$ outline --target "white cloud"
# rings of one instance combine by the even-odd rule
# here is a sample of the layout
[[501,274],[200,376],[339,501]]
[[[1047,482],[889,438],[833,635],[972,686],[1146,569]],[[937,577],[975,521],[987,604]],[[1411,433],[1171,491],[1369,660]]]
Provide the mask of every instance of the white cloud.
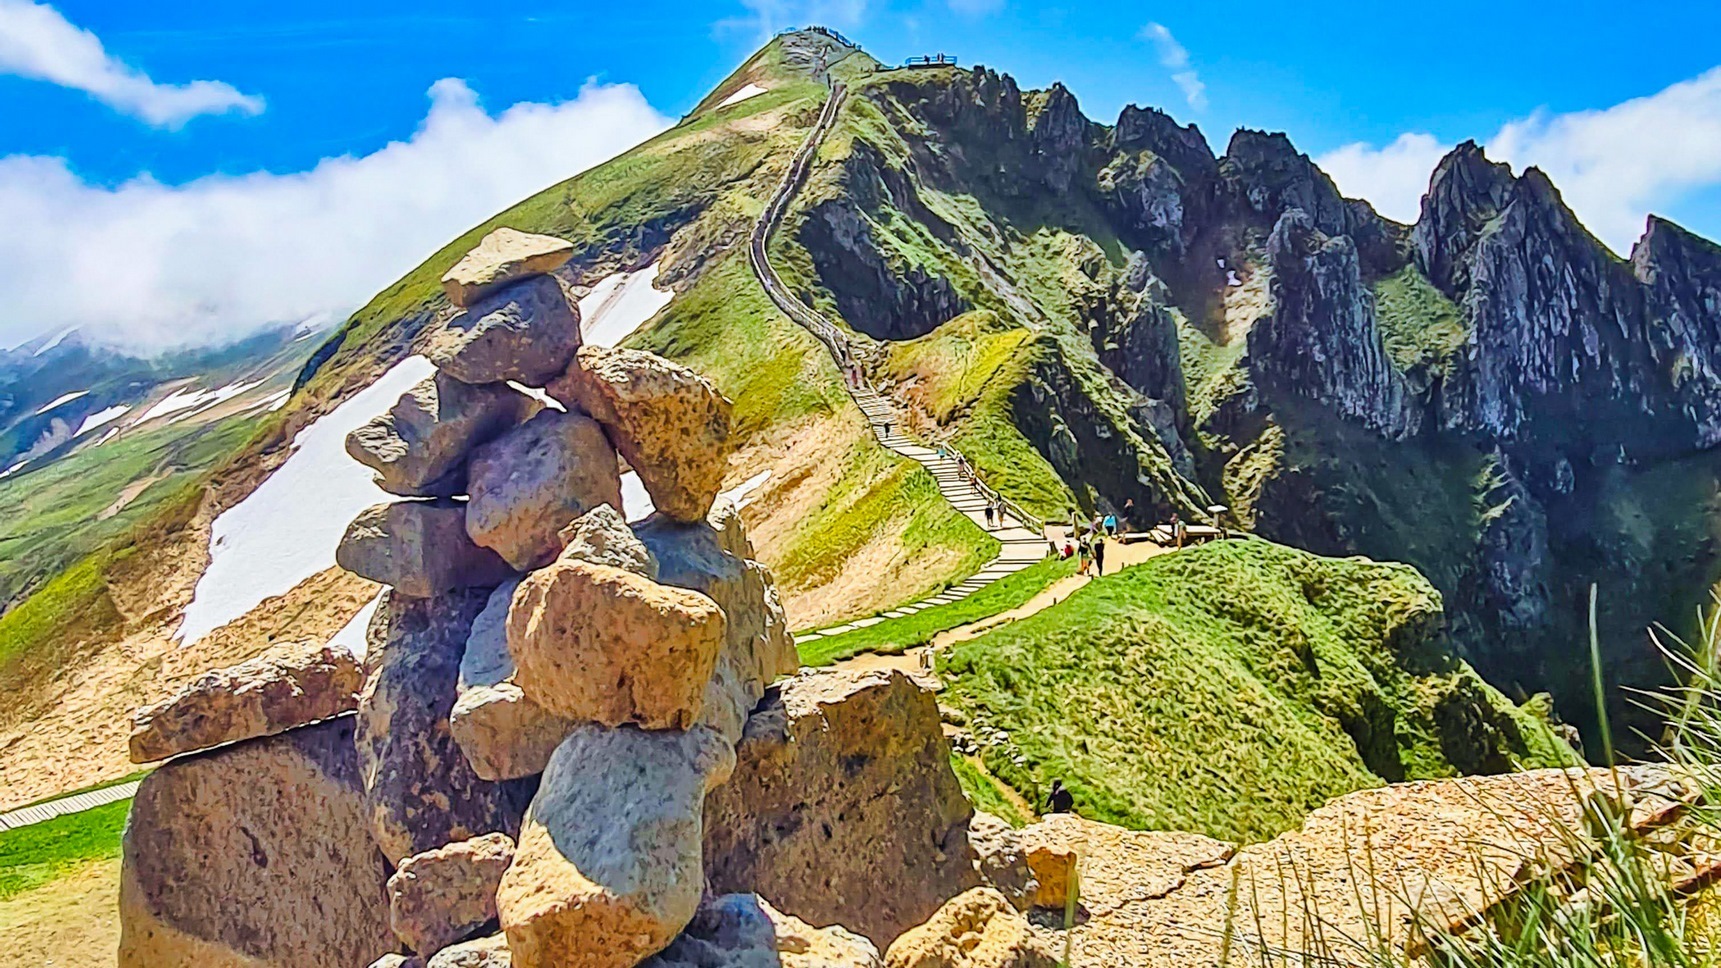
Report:
[[112,188],[84,183],[61,158],[15,155],[0,159],[0,293],[0,347],[67,325],[127,345],[155,348],[239,337],[263,325],[345,315],[456,235],[519,200],[641,141],[669,124],[634,87],[588,84],[573,101],[553,104],[520,103],[492,117],[460,79],[443,79],[430,88],[431,110],[412,137],[361,157],[329,157],[305,172],[210,176],[180,185],[165,185],[145,175]]
[[1172,79],[1183,93],[1190,108],[1199,111],[1207,107],[1205,84],[1200,79],[1198,72],[1191,67],[1188,51],[1163,24],[1155,22],[1146,25],[1140,32],[1141,38],[1152,42],[1157,49],[1160,64],[1171,72]]
[[[1545,170],[1584,224],[1618,252],[1625,253],[1641,233],[1648,213],[1676,204],[1685,194],[1721,183],[1721,66],[1657,92],[1603,109],[1557,114],[1542,111],[1504,125],[1485,145],[1490,155],[1520,169],[1533,165]],[[1367,198],[1385,213],[1399,219],[1414,218],[1435,163],[1449,145],[1428,134],[1404,134],[1382,150],[1365,144],[1348,145],[1317,159],[1346,193]]]
[[0,0],[0,72],[48,82],[85,92],[114,109],[161,127],[178,127],[198,115],[233,112],[254,115],[264,110],[262,98],[244,94],[225,82],[198,80],[183,84],[161,84],[107,53],[99,37],[70,23],[52,6],[27,0]]
[[720,32],[736,32],[752,34],[763,40],[784,29],[818,25],[840,29],[851,29],[861,25],[867,14],[868,0],[740,0],[740,5],[747,11],[744,15],[720,19],[713,26]]

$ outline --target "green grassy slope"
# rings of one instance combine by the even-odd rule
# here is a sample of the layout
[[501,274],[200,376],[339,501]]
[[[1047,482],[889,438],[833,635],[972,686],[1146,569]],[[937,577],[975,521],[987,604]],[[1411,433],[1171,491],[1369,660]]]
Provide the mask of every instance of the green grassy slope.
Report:
[[1137,828],[1192,830],[1227,839],[1262,840],[1296,826],[1305,814],[1332,796],[1389,781],[1507,768],[1515,762],[1552,763],[1558,755],[1534,711],[1513,706],[1444,650],[1439,594],[1408,566],[1323,558],[1260,541],[1232,541],[1159,558],[1092,583],[1056,607],[956,647],[942,663],[949,701],[962,710],[982,744],[1002,729],[1009,737],[986,748],[985,762],[993,772],[1037,801],[1055,778],[1063,778],[1084,815]]
[[13,830],[0,832],[0,901],[48,883],[72,866],[91,860],[119,858],[121,851],[121,837],[132,800],[127,799],[79,813],[56,818]]

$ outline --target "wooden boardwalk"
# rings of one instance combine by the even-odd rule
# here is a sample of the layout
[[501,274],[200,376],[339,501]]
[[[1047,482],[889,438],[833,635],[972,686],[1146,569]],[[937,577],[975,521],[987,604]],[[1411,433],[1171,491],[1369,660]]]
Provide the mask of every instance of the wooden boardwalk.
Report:
[[126,783],[89,792],[77,794],[22,808],[0,815],[0,831],[15,829],[66,815],[80,812],[133,797],[142,781],[131,781]]

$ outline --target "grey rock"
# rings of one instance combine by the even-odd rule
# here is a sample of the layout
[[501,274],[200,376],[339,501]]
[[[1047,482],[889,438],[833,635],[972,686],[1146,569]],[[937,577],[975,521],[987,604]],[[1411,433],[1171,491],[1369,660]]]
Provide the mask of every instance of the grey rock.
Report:
[[667,949],[643,962],[640,968],[882,968],[882,957],[872,943],[838,925],[818,929],[797,918],[781,913],[755,894],[732,894],[709,899],[702,904],[685,931]]
[[450,712],[450,732],[478,776],[488,780],[510,780],[542,773],[555,749],[577,723],[546,711],[526,697],[513,680],[516,669],[506,641],[507,614],[519,579],[513,579],[496,588],[474,621],[460,663],[456,700]]
[[351,522],[336,551],[337,564],[357,575],[395,588],[400,594],[423,599],[462,588],[494,586],[514,573],[499,555],[474,543],[466,531],[467,506],[448,499],[407,501],[376,505],[363,511]]
[[471,456],[468,479],[471,498],[465,508],[467,532],[477,544],[494,550],[506,561],[522,571],[543,566],[556,558],[562,547],[559,532],[573,520],[602,505],[621,507],[619,470],[615,450],[598,424],[582,414],[545,410],[477,450]]
[[345,441],[348,455],[378,472],[378,485],[388,492],[405,496],[445,496],[464,492],[464,478],[458,473],[472,448],[489,440],[524,419],[536,404],[528,397],[504,384],[470,385],[441,372],[408,390],[389,411],[350,433]]
[[654,580],[658,578],[658,565],[651,553],[638,538],[615,506],[604,504],[586,513],[561,530],[558,536],[563,546],[561,556],[622,568]]
[[496,919],[496,890],[514,854],[514,843],[504,834],[491,834],[458,842],[406,858],[389,879],[390,921],[394,933],[412,950],[427,957],[469,937]]
[[541,386],[562,371],[580,345],[579,313],[554,277],[541,275],[525,279],[484,296],[431,335],[424,354],[444,372],[462,382],[480,385],[515,380],[530,386]]

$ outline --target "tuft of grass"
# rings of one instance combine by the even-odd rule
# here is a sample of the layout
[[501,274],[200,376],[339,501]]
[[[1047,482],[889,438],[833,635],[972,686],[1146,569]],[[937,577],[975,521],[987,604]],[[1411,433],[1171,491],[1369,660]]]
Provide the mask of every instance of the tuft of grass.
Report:
[[1029,820],[1009,797],[1000,789],[1000,782],[986,771],[983,765],[968,757],[952,751],[950,758],[952,768],[966,797],[976,809],[993,815],[1018,828],[1028,826]]
[[928,608],[916,613],[838,635],[809,641],[797,647],[804,666],[822,666],[863,653],[896,654],[926,644],[941,632],[990,617],[1022,605],[1056,580],[1074,574],[1078,563],[1075,559],[1065,560],[1050,558],[994,583],[957,602]]
[[0,833],[0,900],[43,886],[77,864],[92,860],[119,858],[121,851],[121,838],[132,800],[128,799]]
[[1373,286],[1379,326],[1386,350],[1396,366],[1406,372],[1444,372],[1447,363],[1457,355],[1468,337],[1468,329],[1457,306],[1418,271],[1414,264],[1408,264],[1399,271],[1377,281]]
[[1519,763],[1554,765],[1562,761],[1531,710],[1513,705],[1446,650],[1439,593],[1408,566],[1322,558],[1265,541],[1227,541],[1161,557],[1089,584],[1059,605],[955,647],[940,662],[947,700],[965,713],[992,772],[1033,800],[1060,777],[1084,816],[1138,829],[1188,830],[1238,842],[1266,839],[1299,825],[1305,815],[1334,796],[1391,781],[1508,770]]

